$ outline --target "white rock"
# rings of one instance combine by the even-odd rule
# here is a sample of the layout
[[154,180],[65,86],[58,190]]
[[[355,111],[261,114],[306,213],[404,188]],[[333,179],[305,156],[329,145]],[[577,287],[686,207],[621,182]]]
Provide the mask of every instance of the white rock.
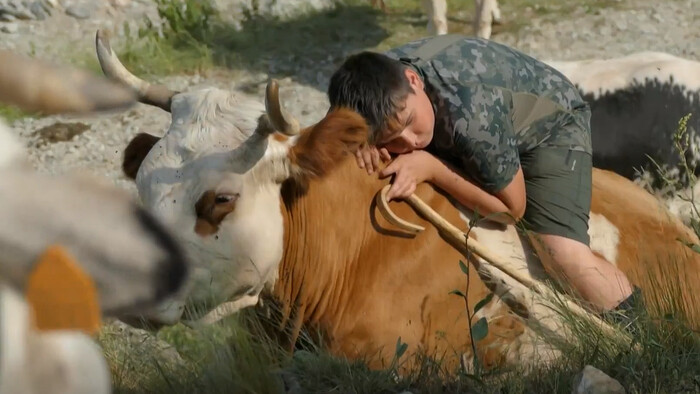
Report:
[[18,25],[15,23],[4,23],[0,24],[0,31],[10,34],[16,33],[18,30]]
[[621,384],[593,366],[586,365],[582,371],[574,379],[572,394],[625,394],[626,392],[624,388]]
[[121,8],[122,7],[126,7],[130,5],[131,4],[131,0],[109,0],[110,4],[115,7]]

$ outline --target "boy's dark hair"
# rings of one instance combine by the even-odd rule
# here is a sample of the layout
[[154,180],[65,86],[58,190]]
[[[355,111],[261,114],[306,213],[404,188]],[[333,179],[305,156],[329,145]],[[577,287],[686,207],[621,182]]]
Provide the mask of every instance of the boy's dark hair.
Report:
[[396,118],[398,113],[402,110],[405,100],[409,93],[414,93],[404,73],[406,68],[404,64],[383,54],[365,51],[348,57],[345,61],[331,77],[327,92],[331,108],[346,107],[356,111],[364,117],[370,129],[367,141],[372,145],[377,139],[378,133],[385,130],[394,131],[401,126]]

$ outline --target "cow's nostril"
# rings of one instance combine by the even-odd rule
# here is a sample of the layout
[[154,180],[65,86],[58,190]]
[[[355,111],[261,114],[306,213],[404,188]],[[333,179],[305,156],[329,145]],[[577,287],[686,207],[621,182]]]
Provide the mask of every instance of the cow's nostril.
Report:
[[189,272],[189,266],[183,250],[177,243],[172,235],[150,214],[141,207],[136,206],[136,213],[139,221],[151,236],[152,235],[157,245],[165,250],[167,254],[165,260],[158,262],[155,272],[155,291],[156,301],[160,301],[165,298],[175,293],[181,288],[185,281]]

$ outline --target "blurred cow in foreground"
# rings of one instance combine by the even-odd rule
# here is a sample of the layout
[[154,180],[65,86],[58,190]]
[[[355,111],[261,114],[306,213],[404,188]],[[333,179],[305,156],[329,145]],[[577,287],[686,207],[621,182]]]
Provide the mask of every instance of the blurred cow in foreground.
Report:
[[[35,172],[27,162],[23,146],[0,119],[0,263],[0,393],[86,393],[97,394],[111,392],[110,374],[100,348],[88,335],[99,329],[99,319],[137,313],[160,302],[180,289],[188,273],[183,253],[162,225],[121,191],[96,178],[81,175],[51,176]],[[47,114],[66,113],[86,114],[96,111],[122,109],[134,103],[136,97],[132,91],[78,70],[59,68],[5,51],[0,51],[0,102]],[[87,328],[78,316],[90,314]],[[73,275],[82,281],[70,281]],[[77,300],[85,304],[70,305]],[[77,293],[84,290],[83,299]]]

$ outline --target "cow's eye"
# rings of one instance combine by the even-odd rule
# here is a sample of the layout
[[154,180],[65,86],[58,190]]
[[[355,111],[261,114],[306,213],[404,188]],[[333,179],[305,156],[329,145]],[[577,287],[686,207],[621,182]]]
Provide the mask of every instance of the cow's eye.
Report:
[[224,204],[229,203],[236,200],[238,198],[238,194],[217,194],[215,198],[215,204]]

